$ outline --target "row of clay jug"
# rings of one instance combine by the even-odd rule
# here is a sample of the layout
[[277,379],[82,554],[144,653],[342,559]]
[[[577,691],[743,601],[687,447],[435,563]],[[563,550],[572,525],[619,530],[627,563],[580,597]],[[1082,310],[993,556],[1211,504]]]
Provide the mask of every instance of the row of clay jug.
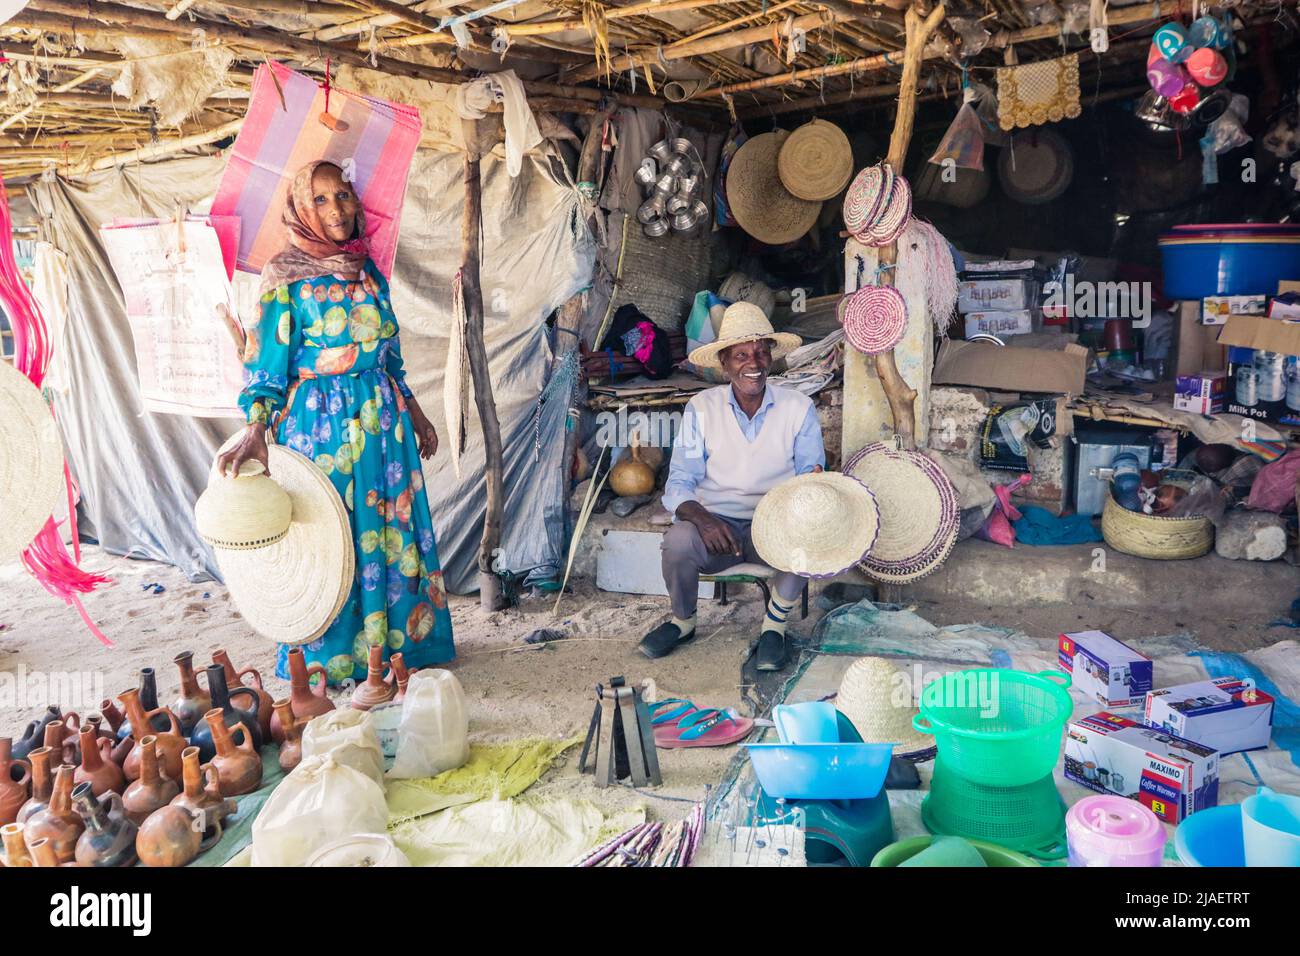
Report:
[[401,652],[394,653],[389,660],[389,667],[386,674],[382,657],[383,645],[371,645],[369,651],[367,678],[355,689],[350,702],[351,707],[357,710],[368,711],[385,703],[399,701],[404,698],[411,673],[405,666],[404,657]]
[[[235,803],[224,795],[219,762],[203,764],[197,746],[183,750],[181,785],[165,774],[159,760],[155,736],[148,735],[142,747],[141,775],[120,793],[112,790],[100,795],[89,780],[74,784],[74,768],[66,764],[58,767],[48,798],[27,800],[15,821],[0,827],[4,850],[0,860],[6,868],[47,866],[120,867],[137,863],[160,867],[184,866],[219,840],[224,822],[236,809]],[[217,734],[223,743],[229,741],[230,731],[221,724]],[[260,779],[260,763],[256,781],[247,778],[238,786],[255,788]],[[212,711],[205,717],[217,725],[220,712]],[[48,756],[41,747],[31,755],[38,760]]]

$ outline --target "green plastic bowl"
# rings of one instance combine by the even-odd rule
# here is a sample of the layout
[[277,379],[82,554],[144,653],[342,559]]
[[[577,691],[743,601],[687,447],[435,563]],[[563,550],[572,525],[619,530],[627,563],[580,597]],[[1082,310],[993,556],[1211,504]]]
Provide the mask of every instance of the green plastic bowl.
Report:
[[[874,868],[896,867],[929,846],[934,838],[930,836],[919,836],[892,844],[879,851],[869,865]],[[1004,868],[1039,867],[1039,863],[1020,853],[986,842],[975,840],[967,841],[978,851],[988,867]]]
[[926,685],[921,694],[919,713],[912,721],[916,730],[934,735],[940,758],[950,770],[971,782],[985,786],[1009,788],[1031,784],[1052,773],[1059,757],[1065,725],[1074,709],[1068,690],[1071,676],[1059,671],[1043,671],[1036,674],[1006,669],[981,668],[952,672]]

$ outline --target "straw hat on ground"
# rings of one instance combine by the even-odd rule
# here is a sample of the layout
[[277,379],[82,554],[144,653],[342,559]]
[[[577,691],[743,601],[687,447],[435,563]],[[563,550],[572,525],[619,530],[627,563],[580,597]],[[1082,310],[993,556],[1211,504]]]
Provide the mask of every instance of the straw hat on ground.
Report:
[[[279,643],[298,644],[310,642],[325,632],[338,615],[349,596],[355,576],[355,548],[347,509],[330,479],[309,458],[279,445],[269,446],[269,462],[272,479],[287,493],[292,506],[292,521],[282,539],[266,547],[235,549],[214,547],[217,561],[233,600],[245,620],[262,635]],[[209,483],[234,480],[218,475],[214,469]],[[237,435],[224,444],[222,452],[236,443]]]
[[843,471],[858,479],[875,493],[880,513],[880,532],[876,545],[861,566],[872,578],[889,583],[904,583],[918,579],[932,572],[945,560],[955,541],[959,529],[960,509],[957,494],[941,468],[921,453],[896,449],[892,444],[878,443],[867,444],[844,464]]
[[807,233],[815,223],[821,211],[821,202],[803,200],[789,192],[783,184],[778,169],[778,154],[790,133],[779,131],[761,134],[746,141],[735,154],[727,170],[726,193],[728,207],[742,229],[751,236],[768,245],[780,245],[795,241]]
[[848,184],[853,174],[853,157],[849,140],[839,127],[827,121],[815,119],[792,132],[782,146],[778,155],[778,169],[781,180],[788,191],[798,198],[813,201],[828,200],[840,194]]
[[767,492],[756,507],[751,530],[754,547],[763,561],[777,569],[815,578],[832,577],[866,558],[876,540],[879,527],[877,506],[873,494],[860,482],[844,473],[814,472],[791,478]]
[[847,717],[857,730],[865,743],[896,743],[895,754],[899,756],[927,751],[934,748],[934,737],[916,732],[911,721],[919,712],[915,702],[916,689],[911,686],[906,675],[891,662],[880,657],[864,657],[853,662],[843,677],[835,702],[836,708]]
[[57,426],[41,393],[27,377],[7,362],[0,361],[0,515],[0,565],[18,559],[51,517],[65,491],[62,447]]
[[721,369],[719,353],[730,346],[767,339],[772,340],[772,360],[777,360],[800,346],[803,340],[793,333],[775,332],[770,322],[758,306],[747,302],[737,302],[727,307],[717,330],[717,337],[714,342],[698,347],[689,354],[688,361],[699,368]]

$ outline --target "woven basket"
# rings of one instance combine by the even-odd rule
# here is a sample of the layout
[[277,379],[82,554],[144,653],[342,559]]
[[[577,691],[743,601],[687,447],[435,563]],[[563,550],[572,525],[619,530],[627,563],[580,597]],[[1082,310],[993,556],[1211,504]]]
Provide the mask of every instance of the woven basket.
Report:
[[1117,503],[1112,496],[1108,495],[1103,506],[1101,528],[1104,539],[1109,546],[1120,552],[1149,559],[1174,560],[1199,557],[1209,552],[1214,542],[1214,526],[1208,517],[1183,517],[1173,518],[1132,512]]

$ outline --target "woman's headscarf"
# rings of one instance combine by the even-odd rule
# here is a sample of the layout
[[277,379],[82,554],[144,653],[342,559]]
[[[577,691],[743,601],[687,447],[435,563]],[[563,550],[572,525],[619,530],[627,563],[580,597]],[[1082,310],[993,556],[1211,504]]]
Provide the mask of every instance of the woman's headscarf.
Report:
[[339,244],[326,235],[314,203],[312,180],[315,172],[321,165],[331,165],[328,161],[318,160],[307,164],[298,171],[288,191],[282,221],[288,232],[288,244],[265,264],[261,276],[261,294],[299,280],[334,274],[360,277],[368,256],[368,242],[365,238],[364,212],[358,200],[355,234],[364,237]]

